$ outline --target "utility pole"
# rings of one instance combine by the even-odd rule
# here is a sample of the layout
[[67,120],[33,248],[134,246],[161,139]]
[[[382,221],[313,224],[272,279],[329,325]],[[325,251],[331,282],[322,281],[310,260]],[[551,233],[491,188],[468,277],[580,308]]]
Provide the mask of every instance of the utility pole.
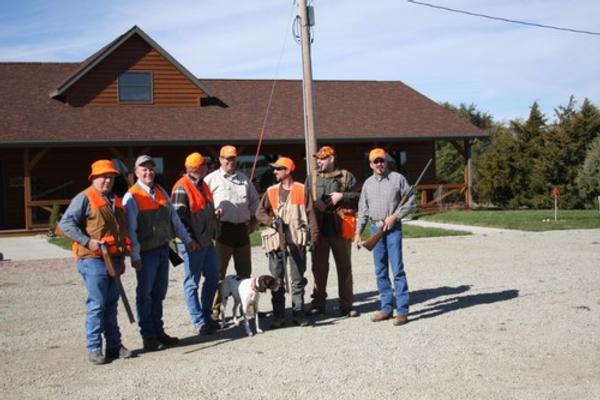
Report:
[[309,179],[313,201],[316,201],[316,181],[317,167],[313,155],[317,151],[315,121],[314,112],[314,100],[311,59],[310,44],[311,40],[310,35],[310,26],[313,21],[309,21],[308,11],[306,3],[306,0],[298,0],[298,22],[300,26],[300,31],[303,66],[303,93],[304,115],[305,147],[306,154],[307,172]]

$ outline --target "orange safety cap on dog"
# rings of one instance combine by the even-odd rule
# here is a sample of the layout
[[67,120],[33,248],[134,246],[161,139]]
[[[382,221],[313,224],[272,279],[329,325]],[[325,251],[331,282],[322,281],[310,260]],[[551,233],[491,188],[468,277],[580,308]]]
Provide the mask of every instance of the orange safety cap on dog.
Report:
[[382,158],[384,159],[386,158],[386,154],[384,149],[380,148],[376,148],[372,150],[371,150],[369,154],[369,161],[372,161],[378,158]]
[[292,159],[291,159],[287,157],[279,157],[276,162],[272,163],[271,166],[276,167],[282,167],[287,169],[291,172],[295,170],[295,164]]
[[335,156],[335,152],[333,148],[329,146],[324,146],[320,148],[318,152],[314,153],[313,157],[320,159],[322,159],[326,158],[330,156]]
[[205,160],[203,156],[199,153],[198,152],[194,152],[187,156],[185,160],[185,167],[193,168],[197,168],[203,165]]
[[220,157],[228,158],[231,157],[237,157],[237,150],[234,146],[228,145],[224,145],[220,150]]
[[115,167],[111,160],[96,160],[91,166],[91,172],[88,177],[88,181],[92,181],[94,177],[105,174],[111,174],[119,175],[120,173]]

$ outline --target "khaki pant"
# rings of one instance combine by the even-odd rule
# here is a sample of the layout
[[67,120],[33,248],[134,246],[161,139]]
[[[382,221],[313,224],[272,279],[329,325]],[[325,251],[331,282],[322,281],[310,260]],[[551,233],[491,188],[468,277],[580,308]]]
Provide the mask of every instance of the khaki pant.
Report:
[[352,308],[353,296],[353,283],[351,265],[351,241],[342,238],[338,236],[327,237],[319,235],[312,257],[312,270],[314,278],[314,285],[312,306],[318,308],[325,308],[327,295],[326,289],[329,270],[329,254],[330,248],[333,253],[337,271],[339,292],[339,306],[340,310],[346,311]]
[[252,272],[251,261],[251,246],[248,239],[248,232],[246,227],[242,225],[227,228],[232,232],[226,232],[227,238],[234,240],[229,240],[230,245],[222,243],[221,239],[216,240],[216,251],[220,269],[219,282],[218,288],[214,300],[212,309],[213,315],[220,313],[220,309],[221,299],[220,295],[222,282],[227,273],[227,268],[230,260],[233,256],[234,263],[234,267],[236,275],[243,279],[250,277]]

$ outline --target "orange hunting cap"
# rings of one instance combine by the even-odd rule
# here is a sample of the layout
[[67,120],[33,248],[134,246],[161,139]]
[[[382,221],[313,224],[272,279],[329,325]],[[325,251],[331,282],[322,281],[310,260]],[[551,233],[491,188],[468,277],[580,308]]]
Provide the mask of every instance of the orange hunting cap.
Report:
[[91,172],[88,177],[88,180],[92,181],[94,177],[105,174],[110,174],[110,173],[118,175],[119,171],[115,167],[111,160],[96,160],[91,166]]
[[234,146],[228,145],[224,145],[220,150],[220,157],[228,158],[229,157],[237,157],[237,150]]
[[326,158],[330,156],[335,156],[335,152],[333,148],[329,146],[323,146],[312,156],[319,159],[323,159]]
[[385,160],[386,155],[385,150],[384,150],[381,148],[376,148],[372,150],[371,150],[369,154],[369,161],[372,161],[378,158],[384,158]]
[[191,168],[197,168],[203,165],[205,160],[203,156],[199,153],[195,152],[188,155],[185,160],[185,166]]
[[295,164],[292,159],[291,159],[287,157],[279,157],[276,162],[272,163],[271,166],[276,167],[282,167],[287,169],[291,172],[295,170]]

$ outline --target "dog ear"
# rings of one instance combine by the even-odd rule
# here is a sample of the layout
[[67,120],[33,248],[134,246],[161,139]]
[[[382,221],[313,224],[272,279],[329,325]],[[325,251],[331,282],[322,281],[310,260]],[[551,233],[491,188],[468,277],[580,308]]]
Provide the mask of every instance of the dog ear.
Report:
[[281,283],[280,279],[272,278],[273,280],[270,286],[270,288],[272,292],[276,292],[280,289]]

